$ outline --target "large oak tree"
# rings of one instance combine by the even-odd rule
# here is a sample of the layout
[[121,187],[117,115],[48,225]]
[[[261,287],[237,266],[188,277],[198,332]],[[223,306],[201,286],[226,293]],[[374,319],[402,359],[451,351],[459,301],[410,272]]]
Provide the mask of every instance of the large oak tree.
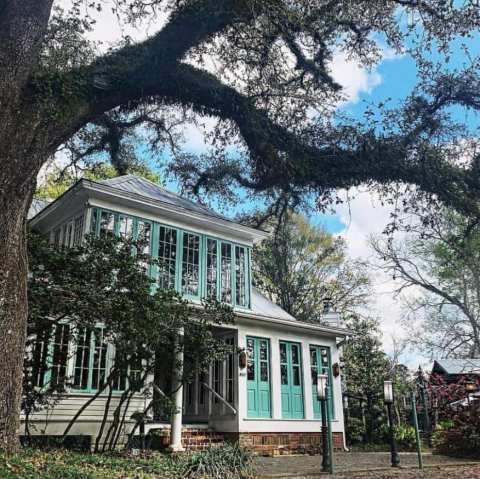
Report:
[[237,184],[275,199],[289,195],[297,198],[306,192],[324,198],[337,188],[376,183],[386,185],[396,182],[411,184],[470,215],[478,214],[479,161],[457,165],[432,138],[446,134],[444,109],[454,104],[479,108],[479,85],[475,61],[467,72],[441,71],[424,62],[419,63],[423,72],[430,70],[439,74],[435,77],[425,76],[423,82],[401,109],[388,115],[387,128],[352,123],[343,125],[328,120],[328,115],[341,95],[341,88],[331,77],[329,65],[335,51],[342,51],[367,65],[379,58],[378,38],[399,51],[404,47],[418,60],[429,46],[444,52],[455,35],[466,35],[478,25],[479,12],[476,0],[457,2],[435,0],[112,0],[109,4],[125,22],[140,22],[162,11],[168,19],[160,29],[139,44],[126,40],[106,53],[100,53],[85,40],[85,30],[89,28],[88,10],[107,3],[87,0],[72,0],[73,8],[63,13],[54,9],[53,0],[0,0],[0,448],[14,448],[19,424],[20,382],[26,323],[26,286],[25,221],[40,167],[60,148],[97,125],[109,134],[99,135],[100,143],[118,160],[118,146],[125,129],[143,124],[169,140],[168,110],[179,109],[190,114],[214,117],[221,121],[216,140],[238,135],[238,154],[229,159],[227,149],[215,148],[210,157],[178,156],[174,169],[194,191],[213,190]]

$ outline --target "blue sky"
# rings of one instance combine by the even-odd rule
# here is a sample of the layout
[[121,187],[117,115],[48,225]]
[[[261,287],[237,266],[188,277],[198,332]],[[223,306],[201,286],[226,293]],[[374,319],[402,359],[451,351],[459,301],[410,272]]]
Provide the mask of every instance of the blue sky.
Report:
[[[368,102],[375,104],[390,98],[392,107],[408,95],[416,83],[416,70],[414,62],[407,56],[392,55],[386,48],[383,60],[370,71],[364,69],[353,63],[341,55],[336,55],[332,64],[333,76],[344,88],[349,100],[340,106],[343,111],[356,118],[361,118]],[[348,205],[340,205],[332,215],[312,214],[310,220],[316,224],[321,225],[334,234],[341,234],[348,242],[350,255],[354,257],[369,258],[371,254],[367,239],[369,235],[380,233],[388,221],[390,212],[388,208],[381,205],[377,197],[366,191],[359,190]],[[401,304],[392,292],[395,287],[390,278],[380,275],[373,275],[374,287],[374,296],[372,300],[372,312],[380,318],[384,335],[384,344],[387,351],[392,349],[392,337],[401,338],[409,335],[401,325],[402,313]],[[145,28],[133,29],[129,27],[121,28],[112,13],[105,9],[99,16],[97,25],[91,33],[92,39],[103,42],[102,48],[106,49],[109,43],[118,40],[123,33],[140,40],[160,27],[165,18],[159,17],[157,21]],[[197,152],[203,149],[202,132],[191,128],[186,133],[187,149]],[[461,67],[467,60],[457,42],[453,49],[450,62],[450,68]],[[454,113],[458,119],[467,121],[472,129],[480,125],[478,115],[468,114],[457,108]],[[405,360],[410,366],[415,367],[424,360],[420,355],[411,352],[405,356]],[[480,55],[480,35],[469,41],[473,57]],[[244,197],[241,202],[241,209],[256,207],[248,198]],[[168,181],[167,186],[178,191],[178,185],[173,181]],[[233,215],[238,211],[238,207],[225,212]],[[65,3],[71,0],[60,0]]]

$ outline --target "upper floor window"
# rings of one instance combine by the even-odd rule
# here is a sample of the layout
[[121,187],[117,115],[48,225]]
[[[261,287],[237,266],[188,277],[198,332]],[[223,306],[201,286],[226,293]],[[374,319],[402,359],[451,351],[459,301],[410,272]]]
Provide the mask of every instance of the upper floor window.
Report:
[[159,226],[158,247],[158,272],[157,283],[160,288],[165,289],[175,289],[177,246],[177,230],[163,226]]
[[247,308],[250,302],[249,248],[219,239],[209,238],[197,233],[190,232],[138,218],[99,209],[94,209],[92,217],[92,231],[99,235],[116,234],[126,238],[134,237],[141,242],[142,253],[151,255],[155,261],[155,266],[148,268],[150,273],[156,280],[158,287],[166,289],[175,289],[185,295],[196,298],[207,297],[235,306]]
[[106,211],[101,211],[100,220],[100,236],[113,235],[115,232],[115,217],[114,213]]
[[207,238],[206,245],[206,294],[207,298],[217,298],[217,261],[218,257],[217,252],[217,241],[209,238]]
[[192,296],[199,296],[200,278],[200,236],[192,233],[183,232],[183,239],[182,264],[182,293]]

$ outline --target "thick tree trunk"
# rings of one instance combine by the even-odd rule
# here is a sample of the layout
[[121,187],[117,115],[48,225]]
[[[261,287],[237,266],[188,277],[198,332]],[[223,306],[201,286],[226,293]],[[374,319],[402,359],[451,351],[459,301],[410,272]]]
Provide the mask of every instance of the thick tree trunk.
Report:
[[23,177],[21,182],[10,181],[16,176],[22,176],[22,172],[3,167],[0,177],[0,448],[7,451],[13,450],[18,446],[19,418],[22,387],[22,370],[25,342],[27,318],[27,261],[25,232],[26,224],[26,216],[31,200],[35,184],[35,178],[26,181]]

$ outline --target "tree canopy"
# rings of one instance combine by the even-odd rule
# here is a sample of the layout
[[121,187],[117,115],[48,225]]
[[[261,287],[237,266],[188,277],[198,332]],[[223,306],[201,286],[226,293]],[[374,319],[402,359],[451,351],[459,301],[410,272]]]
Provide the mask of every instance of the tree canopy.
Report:
[[365,265],[348,259],[346,255],[346,246],[344,240],[335,237],[321,228],[309,223],[306,217],[290,212],[280,218],[273,235],[254,250],[254,280],[257,287],[272,300],[276,302],[284,309],[299,320],[311,322],[321,322],[326,307],[331,308],[341,314],[344,319],[356,313],[366,304],[370,291],[370,282]]
[[381,268],[399,281],[398,293],[411,289],[409,296],[404,297],[406,316],[410,328],[416,328],[416,334],[411,336],[409,340],[410,344],[434,357],[480,357],[480,232],[478,222],[473,222],[453,211],[444,209],[441,215],[430,216],[427,223],[424,216],[414,216],[399,224],[396,234],[401,236],[372,239],[372,245],[379,257]]

